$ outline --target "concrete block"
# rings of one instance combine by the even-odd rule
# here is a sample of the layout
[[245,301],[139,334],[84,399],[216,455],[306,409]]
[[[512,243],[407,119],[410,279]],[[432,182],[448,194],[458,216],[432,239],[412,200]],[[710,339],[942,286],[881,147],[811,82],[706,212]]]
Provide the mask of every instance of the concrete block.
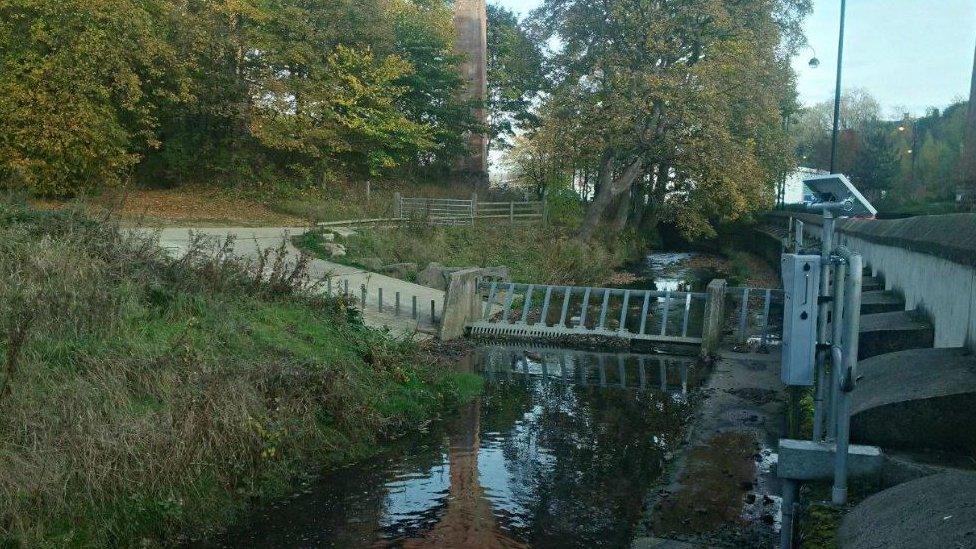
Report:
[[[781,478],[797,480],[821,480],[833,478],[836,449],[836,445],[832,443],[813,442],[805,440],[781,439],[779,443],[779,450],[777,468],[777,475]],[[873,446],[849,445],[848,469],[850,477],[867,476],[879,473],[884,463],[883,454],[879,448]]]
[[713,354],[717,351],[721,338],[722,331],[725,321],[725,297],[727,282],[723,279],[715,279],[709,283],[706,290],[708,295],[703,330],[703,339],[701,347],[701,355],[706,357]]
[[478,267],[452,272],[450,276],[444,303],[439,336],[441,340],[447,341],[463,337],[467,324],[480,318],[483,305],[478,292],[481,271]]

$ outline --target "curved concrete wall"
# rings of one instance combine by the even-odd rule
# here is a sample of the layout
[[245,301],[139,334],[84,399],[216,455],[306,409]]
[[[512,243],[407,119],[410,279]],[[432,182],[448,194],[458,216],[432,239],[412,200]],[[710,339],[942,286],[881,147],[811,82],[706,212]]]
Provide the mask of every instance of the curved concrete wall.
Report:
[[[838,222],[839,241],[862,255],[874,274],[884,277],[887,289],[903,294],[908,310],[918,309],[928,314],[935,326],[935,346],[945,348],[968,346],[976,352],[976,214],[955,214],[939,216],[925,216],[895,220],[843,220]],[[771,222],[786,225],[790,216],[803,220],[808,234],[819,238],[822,219],[817,215],[777,212],[768,217]]]

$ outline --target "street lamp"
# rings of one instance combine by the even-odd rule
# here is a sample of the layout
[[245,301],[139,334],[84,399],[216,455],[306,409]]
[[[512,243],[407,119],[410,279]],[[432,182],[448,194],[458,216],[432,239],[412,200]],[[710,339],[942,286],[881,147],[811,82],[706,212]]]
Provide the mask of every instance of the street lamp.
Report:
[[846,13],[846,0],[841,0],[840,26],[836,81],[833,120],[833,125],[830,164],[830,172],[835,174],[836,166],[836,156],[839,128],[840,107],[842,76],[844,37]]

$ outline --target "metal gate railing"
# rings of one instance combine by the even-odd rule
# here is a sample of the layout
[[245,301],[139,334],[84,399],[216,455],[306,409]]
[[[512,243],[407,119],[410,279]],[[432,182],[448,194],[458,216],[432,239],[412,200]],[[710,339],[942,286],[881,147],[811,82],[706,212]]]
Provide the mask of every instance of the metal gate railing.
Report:
[[690,344],[700,344],[703,338],[704,320],[708,294],[704,293],[640,290],[608,288],[523,284],[495,282],[481,287],[488,293],[481,320],[469,324],[472,335],[531,337],[560,336],[595,336]]
[[734,341],[738,344],[758,344],[761,349],[782,340],[784,291],[780,289],[772,289],[741,287],[728,287],[726,291],[726,297],[731,306],[729,310],[735,315],[730,319],[733,324]]

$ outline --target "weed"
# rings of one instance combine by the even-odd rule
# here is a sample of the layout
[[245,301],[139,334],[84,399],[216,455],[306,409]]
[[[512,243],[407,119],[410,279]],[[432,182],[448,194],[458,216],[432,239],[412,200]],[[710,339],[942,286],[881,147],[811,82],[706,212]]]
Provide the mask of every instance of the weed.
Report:
[[98,222],[75,210],[41,214],[18,205],[0,204],[0,355],[3,359],[0,429],[0,546],[127,546],[201,537],[231,520],[255,498],[281,494],[296,476],[368,456],[381,448],[382,441],[426,420],[444,404],[475,392],[478,385],[412,343],[366,328],[343,302],[318,295],[303,262],[286,262],[280,248],[249,262],[234,258],[230,242],[194,237],[186,255],[173,259],[160,250],[153,235]]

